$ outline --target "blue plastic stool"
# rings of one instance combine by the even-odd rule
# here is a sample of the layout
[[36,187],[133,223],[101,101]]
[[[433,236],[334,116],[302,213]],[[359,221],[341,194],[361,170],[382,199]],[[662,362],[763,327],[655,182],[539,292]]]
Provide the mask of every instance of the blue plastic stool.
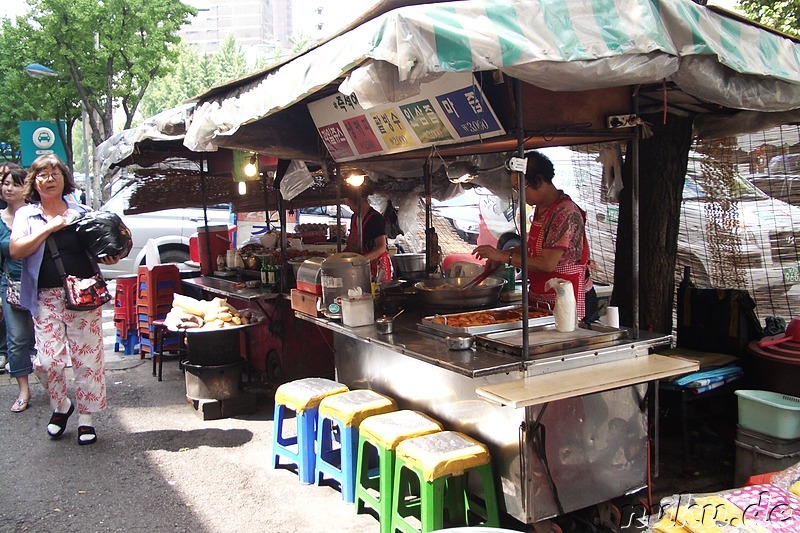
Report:
[[391,412],[397,410],[395,400],[370,390],[358,390],[327,397],[320,402],[317,429],[317,446],[315,468],[315,481],[320,485],[325,474],[340,484],[343,501],[350,503],[354,502],[358,439],[359,437],[358,428],[362,421],[371,416]]
[[126,339],[121,339],[119,331],[117,332],[115,341],[114,350],[116,352],[120,351],[121,346],[124,350],[124,355],[133,355],[135,352],[135,348],[139,343],[138,331],[134,330],[128,330]]
[[[272,463],[275,469],[279,468],[280,457],[283,457],[296,465],[300,482],[304,484],[310,484],[314,482],[316,456],[315,451],[316,427],[319,404],[326,397],[346,392],[350,389],[345,385],[325,378],[305,378],[281,385],[276,391],[273,422]],[[289,411],[294,413],[297,427],[295,435],[284,436],[284,423]]]

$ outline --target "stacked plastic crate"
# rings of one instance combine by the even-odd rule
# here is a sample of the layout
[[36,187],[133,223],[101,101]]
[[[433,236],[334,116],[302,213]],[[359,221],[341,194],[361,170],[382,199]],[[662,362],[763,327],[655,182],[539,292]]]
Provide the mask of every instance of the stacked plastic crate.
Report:
[[[159,319],[164,319],[171,308],[174,294],[180,292],[181,284],[179,270],[175,264],[157,265],[152,267],[140,266],[138,270],[137,285],[136,309],[140,342],[140,353],[142,357],[153,353],[154,332],[152,322]],[[177,338],[164,338],[164,351],[174,351],[178,349]]]
[[116,331],[115,352],[123,350],[125,355],[133,355],[139,340],[136,311],[136,294],[137,276],[133,275],[117,277],[116,282],[114,309],[114,323]]

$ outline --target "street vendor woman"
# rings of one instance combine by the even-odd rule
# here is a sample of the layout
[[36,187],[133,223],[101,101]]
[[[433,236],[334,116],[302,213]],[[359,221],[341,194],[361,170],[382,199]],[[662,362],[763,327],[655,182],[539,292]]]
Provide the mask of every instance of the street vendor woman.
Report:
[[[366,192],[361,188],[347,186],[345,193],[345,203],[353,212],[345,251],[359,253],[370,260],[371,279],[378,283],[390,281],[392,277],[392,270],[391,263],[388,253],[385,218],[369,204]],[[358,223],[359,213],[361,214],[361,224]],[[359,235],[361,242],[361,248],[359,244]]]
[[[546,282],[554,277],[571,281],[575,295],[578,319],[582,320],[586,314],[591,318],[595,314],[596,300],[588,273],[589,249],[585,233],[585,212],[577,206],[569,196],[553,185],[554,169],[552,162],[544,155],[536,151],[527,153],[527,165],[524,180],[526,203],[534,207],[527,243],[527,276],[530,284],[529,297],[532,302],[554,303],[556,296],[553,289],[545,289]],[[472,251],[476,257],[487,260],[487,269],[506,263],[518,267],[522,264],[520,248],[501,250],[489,245],[480,245]],[[519,181],[518,173],[511,173],[512,188],[517,189]]]

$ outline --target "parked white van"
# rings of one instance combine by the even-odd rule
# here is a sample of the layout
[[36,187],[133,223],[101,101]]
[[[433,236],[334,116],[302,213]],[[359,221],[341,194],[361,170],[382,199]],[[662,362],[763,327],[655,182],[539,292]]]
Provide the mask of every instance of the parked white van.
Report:
[[[136,274],[139,266],[145,264],[145,246],[148,240],[152,238],[159,252],[161,263],[176,263],[182,269],[188,268],[184,263],[189,260],[189,239],[205,222],[203,208],[189,208],[171,209],[139,214],[125,215],[123,211],[127,206],[128,193],[123,189],[106,202],[100,209],[118,214],[131,231],[133,239],[133,247],[128,257],[113,265],[100,265],[103,274],[108,280],[123,275]],[[229,206],[212,206],[207,209],[208,225],[230,225],[231,216]]]

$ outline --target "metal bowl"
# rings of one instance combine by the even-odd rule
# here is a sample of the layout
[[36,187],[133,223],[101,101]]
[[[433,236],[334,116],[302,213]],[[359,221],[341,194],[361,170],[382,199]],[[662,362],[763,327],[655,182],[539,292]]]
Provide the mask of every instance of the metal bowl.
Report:
[[415,283],[418,297],[421,303],[427,307],[439,309],[462,310],[486,307],[497,303],[506,280],[490,277],[475,286],[464,290],[460,290],[474,278],[447,278],[431,279]]
[[397,278],[409,280],[419,280],[425,278],[427,274],[426,265],[426,258],[424,253],[398,253],[390,256]]

